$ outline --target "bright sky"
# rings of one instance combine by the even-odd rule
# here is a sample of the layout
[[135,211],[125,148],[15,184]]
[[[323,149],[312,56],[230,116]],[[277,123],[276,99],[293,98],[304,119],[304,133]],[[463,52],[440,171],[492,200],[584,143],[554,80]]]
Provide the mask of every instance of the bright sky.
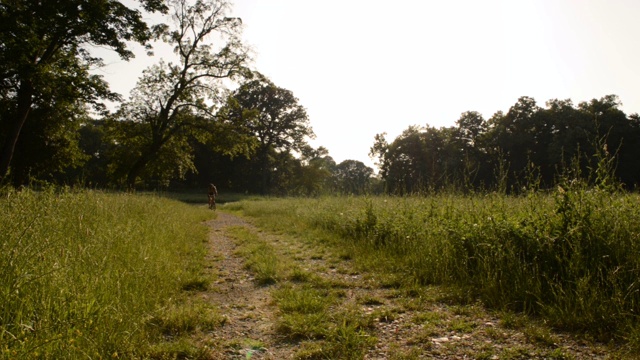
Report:
[[[610,94],[618,95],[627,114],[640,112],[640,24],[636,21],[640,15],[640,0],[393,0],[235,0],[233,15],[243,18],[245,42],[255,51],[255,68],[267,76],[278,86],[291,90],[307,110],[317,138],[312,145],[326,147],[336,162],[352,158],[374,166],[367,155],[377,133],[388,132],[387,140],[391,141],[410,125],[452,126],[464,111],[478,111],[487,119],[498,110],[506,111],[522,96],[533,96],[541,107],[548,99],[572,99],[575,104]],[[144,67],[159,60],[141,55],[129,64],[114,64],[104,71],[114,90],[127,95]]]

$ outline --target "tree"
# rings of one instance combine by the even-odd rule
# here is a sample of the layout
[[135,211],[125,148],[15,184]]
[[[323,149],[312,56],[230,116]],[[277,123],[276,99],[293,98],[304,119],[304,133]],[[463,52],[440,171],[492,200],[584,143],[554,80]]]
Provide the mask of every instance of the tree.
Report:
[[335,172],[336,164],[326,148],[321,146],[315,150],[311,146],[307,146],[301,151],[300,166],[298,177],[297,193],[309,196],[314,195],[318,195],[330,189],[332,184],[332,174]]
[[[129,8],[117,0],[96,0],[88,1],[66,0],[4,0],[0,5],[0,94],[3,106],[1,122],[4,129],[0,157],[0,182],[7,176],[19,137],[33,109],[45,107],[48,97],[42,95],[55,91],[59,87],[73,89],[75,98],[97,105],[102,98],[116,99],[116,95],[108,91],[106,83],[98,76],[88,74],[87,69],[101,65],[101,59],[92,57],[85,45],[95,45],[109,48],[115,51],[125,60],[134,56],[125,42],[134,40],[145,44],[152,34],[139,10]],[[161,0],[138,0],[147,11],[161,11],[166,9]]]
[[468,111],[461,114],[460,118],[456,122],[459,137],[463,142],[466,148],[472,148],[477,145],[479,139],[487,130],[487,125],[481,114],[475,111]]
[[501,163],[508,167],[507,173],[508,187],[512,188],[519,182],[524,179],[526,172],[530,170],[532,164],[548,169],[547,150],[551,140],[552,129],[544,116],[542,116],[541,108],[537,106],[535,99],[523,95],[506,113],[498,112],[489,120],[489,130],[487,136],[492,152],[494,167],[499,168]]
[[30,120],[23,127],[22,135],[16,145],[11,170],[11,181],[17,186],[29,183],[35,179],[45,181],[71,183],[75,182],[74,170],[84,164],[88,156],[82,152],[79,143],[79,131],[82,125],[89,119],[83,105],[76,102],[71,104],[59,103],[54,103],[53,108],[47,107],[34,108],[30,114]]
[[[215,113],[224,95],[222,79],[233,79],[243,74],[246,70],[245,65],[249,59],[247,50],[240,41],[242,20],[226,16],[230,9],[230,3],[224,0],[198,0],[192,5],[186,0],[172,0],[170,4],[175,27],[171,30],[166,28],[162,35],[163,40],[174,46],[174,51],[178,58],[178,63],[166,63],[162,61],[144,71],[128,102],[122,105],[116,117],[121,121],[143,124],[144,131],[135,145],[137,154],[128,168],[126,178],[127,186],[133,190],[137,179],[150,162],[154,161],[163,148],[171,144],[185,144],[184,138],[189,132],[198,131],[205,137],[213,132],[219,119]],[[240,150],[231,147],[228,151],[232,153]],[[182,147],[187,151],[192,150],[187,147]]]
[[257,139],[258,146],[256,155],[261,175],[261,193],[267,193],[269,186],[269,175],[277,153],[289,153],[293,151],[301,152],[307,145],[307,139],[315,136],[309,122],[305,108],[299,104],[297,99],[290,90],[278,87],[265,77],[258,73],[254,73],[254,78],[244,83],[234,92],[233,97],[230,101],[232,106],[231,116],[236,118],[236,123],[243,123],[249,134]]
[[338,189],[341,193],[357,195],[365,194],[368,192],[371,180],[371,179],[375,171],[360,161],[354,160],[345,160],[336,166],[336,169],[334,175]]
[[487,182],[490,171],[490,167],[488,163],[487,148],[487,138],[488,124],[480,113],[475,111],[468,111],[461,114],[460,118],[456,122],[457,126],[454,131],[452,141],[456,144],[452,144],[459,150],[458,159],[461,163],[461,176],[466,188],[471,187],[476,188]]
[[385,180],[388,191],[396,193],[410,193],[418,190],[425,183],[426,171],[425,167],[427,163],[425,148],[424,128],[416,126],[410,126],[390,144],[387,143],[384,134],[380,134],[376,135],[374,144],[370,151],[370,155],[379,157],[381,176]]
[[[592,154],[600,154],[600,150],[615,159],[616,170],[615,175],[630,188],[639,182],[638,176],[639,172],[637,165],[637,160],[640,153],[638,149],[640,142],[640,130],[636,115],[628,116],[618,107],[622,105],[617,95],[607,95],[602,98],[580,103],[577,109],[594,124],[595,132],[592,137],[593,146],[599,146],[602,141],[606,147],[602,149],[597,149]],[[597,162],[602,159],[591,159],[590,167],[595,168]]]

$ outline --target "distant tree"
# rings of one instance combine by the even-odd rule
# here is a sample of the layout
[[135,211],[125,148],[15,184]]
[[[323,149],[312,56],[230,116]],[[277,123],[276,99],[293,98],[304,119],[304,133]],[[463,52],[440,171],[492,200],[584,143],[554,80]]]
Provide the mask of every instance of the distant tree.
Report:
[[458,189],[490,189],[519,192],[523,189],[554,186],[559,175],[577,177],[597,182],[601,180],[602,172],[598,167],[603,155],[611,166],[611,175],[622,181],[627,188],[633,188],[640,183],[640,169],[637,165],[637,160],[640,156],[640,117],[636,114],[627,117],[619,108],[620,102],[617,96],[609,95],[602,98],[580,103],[576,108],[570,100],[549,100],[544,108],[539,107],[533,98],[523,96],[505,113],[498,111],[486,122],[478,112],[463,112],[454,127],[439,128],[411,126],[389,144],[385,138],[385,133],[376,135],[374,144],[370,150],[370,156],[378,159],[381,178],[385,184],[387,192],[399,193],[418,192],[425,189],[434,190],[452,186]]
[[107,138],[106,123],[101,119],[88,119],[80,127],[78,131],[80,149],[85,155],[87,159],[83,166],[74,171],[75,177],[80,183],[90,187],[99,187],[104,188],[109,185],[109,180],[107,171],[111,160],[109,156],[112,144]]
[[416,126],[410,126],[390,144],[387,143],[383,134],[377,135],[375,144],[371,149],[370,154],[379,156],[379,161],[382,178],[385,180],[388,191],[395,193],[409,193],[421,190],[426,182],[428,162],[424,132],[424,128]]
[[371,183],[371,179],[374,174],[374,170],[370,167],[366,166],[363,162],[355,160],[345,160],[336,166],[334,175],[338,190],[342,193],[347,194],[360,195],[368,193]]
[[315,149],[308,145],[301,150],[300,167],[297,175],[298,181],[296,192],[308,196],[319,195],[329,190],[332,184],[332,174],[335,172],[336,164],[326,148],[321,146]]
[[[640,130],[637,115],[628,116],[619,108],[622,104],[617,95],[608,95],[598,99],[593,99],[588,102],[583,102],[578,105],[578,110],[593,123],[596,130],[592,137],[594,146],[600,146],[596,139],[602,140],[606,146],[605,152],[615,159],[615,176],[630,188],[640,183],[640,172],[637,165],[637,161],[640,155]],[[594,168],[598,159],[592,159],[590,168]]]
[[278,158],[283,159],[279,154],[295,151],[299,153],[307,147],[307,139],[315,137],[308,118],[305,108],[299,104],[297,99],[290,90],[278,87],[265,77],[256,72],[253,78],[242,84],[234,93],[228,104],[228,113],[236,124],[242,123],[249,135],[254,137],[257,141],[256,156],[257,165],[260,169],[261,185],[261,193],[269,192],[270,175],[274,175]]
[[[0,162],[0,182],[4,179],[9,170],[20,135],[33,109],[43,109],[51,105],[52,94],[60,90],[66,99],[73,98],[85,103],[93,103],[99,109],[99,99],[117,99],[116,95],[108,91],[106,83],[98,76],[88,74],[89,67],[101,66],[101,59],[91,56],[86,45],[96,45],[114,50],[125,60],[134,56],[125,43],[132,40],[144,43],[150,38],[151,33],[138,10],[130,8],[116,0],[75,1],[71,0],[34,1],[30,0],[7,0],[0,3],[0,95],[3,107],[0,120],[2,131]],[[139,0],[147,12],[167,9],[161,0]]]
[[[174,51],[178,57],[178,64],[161,62],[146,69],[132,93],[130,100],[122,105],[116,116],[119,121],[132,123],[124,126],[135,134],[136,140],[130,140],[127,145],[134,148],[130,154],[132,161],[127,163],[126,182],[129,188],[134,188],[137,180],[144,170],[151,162],[160,161],[175,169],[188,167],[192,169],[191,150],[185,136],[194,135],[194,131],[199,132],[202,141],[206,141],[205,137],[213,134],[222,121],[215,112],[224,97],[224,79],[234,79],[244,74],[249,59],[247,50],[240,41],[241,19],[227,16],[231,6],[226,0],[199,0],[192,4],[185,0],[170,0],[175,29],[165,28],[161,35],[164,41],[174,46]],[[241,151],[240,147],[225,149],[231,153]],[[164,150],[170,156],[164,160],[159,157]],[[171,158],[179,160],[172,164]]]
[[461,114],[460,118],[456,122],[458,132],[458,136],[462,141],[463,144],[466,149],[472,148],[477,146],[480,138],[487,130],[487,123],[479,112],[473,111],[468,111]]
[[527,172],[531,170],[531,164],[547,167],[547,150],[551,140],[551,127],[545,120],[535,100],[531,97],[523,96],[512,106],[506,114],[498,111],[489,121],[488,138],[493,148],[494,164],[504,161],[508,166],[507,188],[513,188],[524,180]]
[[490,169],[486,137],[487,139],[488,124],[480,113],[473,111],[468,111],[461,114],[460,118],[456,122],[456,127],[453,132],[452,144],[450,144],[460,151],[456,156],[459,164],[459,173],[461,185],[467,188],[478,188],[487,183],[488,178],[491,173]]
[[386,139],[387,133],[383,132],[375,135],[374,138],[374,144],[370,147],[368,155],[370,159],[374,160],[376,165],[381,168],[384,164],[384,160],[389,149],[389,144]]

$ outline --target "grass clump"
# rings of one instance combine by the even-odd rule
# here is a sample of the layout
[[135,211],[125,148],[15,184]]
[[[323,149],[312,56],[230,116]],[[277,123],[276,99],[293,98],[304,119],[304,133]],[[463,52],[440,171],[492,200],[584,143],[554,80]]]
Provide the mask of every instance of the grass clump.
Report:
[[218,310],[210,304],[201,300],[199,301],[192,301],[180,302],[176,304],[171,304],[158,310],[147,323],[147,326],[153,328],[153,332],[168,338],[174,338],[198,332],[202,332],[211,331],[221,326],[226,322],[226,318],[220,314]]
[[155,335],[147,326],[148,319],[169,303],[172,296],[178,294],[183,286],[197,276],[205,254],[204,241],[208,229],[200,223],[211,216],[209,212],[173,201],[152,196],[136,196],[128,194],[109,194],[96,191],[56,191],[51,189],[42,192],[6,190],[0,201],[0,345],[0,359],[29,358],[78,358],[143,357]]
[[256,282],[260,285],[268,285],[275,284],[279,279],[283,271],[283,264],[280,264],[276,255],[272,247],[263,240],[254,232],[244,227],[235,227],[228,229],[227,233],[236,240],[240,247],[238,253],[246,259],[246,267],[252,271],[255,277]]

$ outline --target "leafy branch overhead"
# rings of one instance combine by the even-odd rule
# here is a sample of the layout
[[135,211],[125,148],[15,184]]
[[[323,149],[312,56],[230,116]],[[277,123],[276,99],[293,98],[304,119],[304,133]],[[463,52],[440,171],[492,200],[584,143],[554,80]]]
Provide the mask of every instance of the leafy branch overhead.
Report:
[[[102,64],[102,60],[91,55],[87,50],[88,46],[105,47],[114,51],[124,60],[132,58],[135,54],[127,47],[127,41],[135,41],[147,45],[152,35],[140,11],[115,0],[75,1],[70,0],[42,1],[7,0],[0,3],[0,94],[3,104],[0,122],[3,131],[0,138],[0,182],[7,175],[22,130],[29,119],[32,110],[53,100],[45,94],[57,93],[60,85],[73,84],[64,95],[69,99],[83,102],[95,103],[104,98],[117,99],[116,95],[108,91],[108,86],[100,77],[88,74],[88,68]],[[167,11],[166,6],[160,0],[138,0],[146,11]]]

